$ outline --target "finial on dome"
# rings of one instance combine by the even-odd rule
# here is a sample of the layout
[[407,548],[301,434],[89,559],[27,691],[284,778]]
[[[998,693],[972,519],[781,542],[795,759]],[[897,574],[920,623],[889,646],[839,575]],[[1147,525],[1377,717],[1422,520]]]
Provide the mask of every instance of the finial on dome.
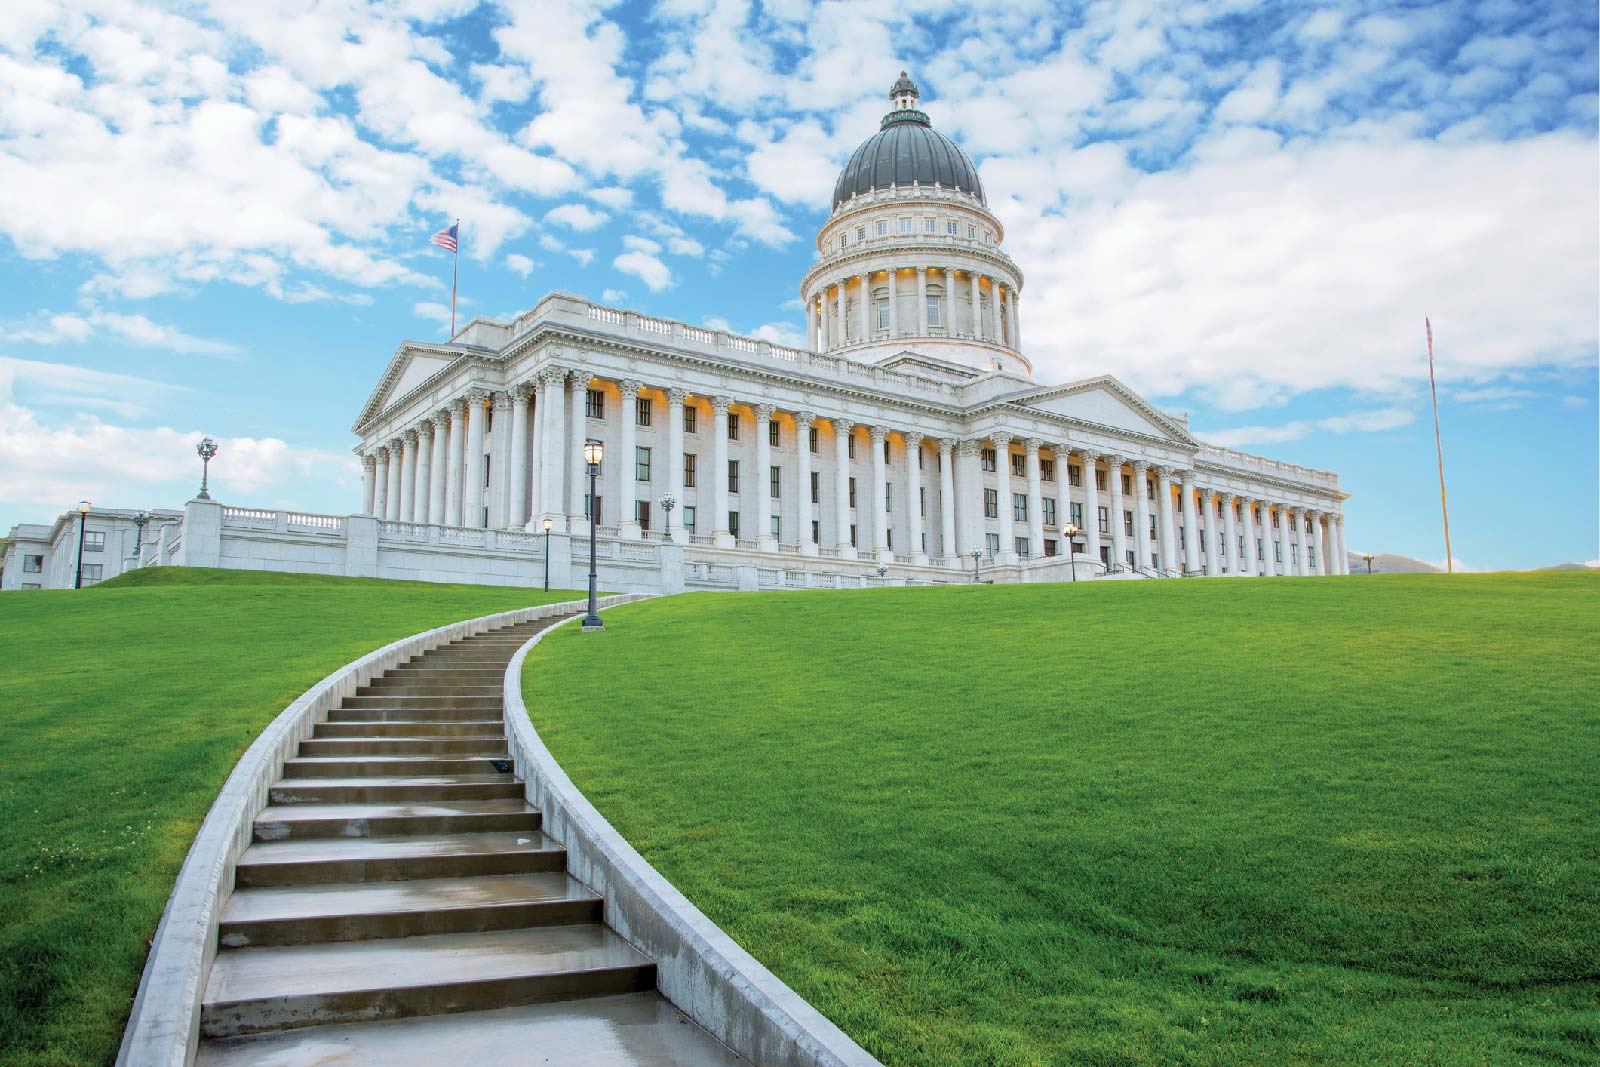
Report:
[[891,88],[890,96],[896,108],[902,110],[913,110],[917,108],[917,102],[920,95],[918,87],[909,77],[907,71],[902,70],[898,79]]

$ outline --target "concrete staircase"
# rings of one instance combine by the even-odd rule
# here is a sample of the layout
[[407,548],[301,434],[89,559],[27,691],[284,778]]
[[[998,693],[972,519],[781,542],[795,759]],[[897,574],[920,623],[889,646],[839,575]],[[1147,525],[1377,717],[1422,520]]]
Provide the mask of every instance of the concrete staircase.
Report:
[[235,887],[219,921],[219,948],[203,998],[199,1065],[378,1065],[470,1063],[480,1055],[541,1064],[650,1065],[730,1065],[744,1062],[681,1015],[655,992],[655,965],[603,924],[602,900],[566,874],[565,850],[540,832],[540,813],[526,805],[511,768],[502,718],[502,675],[511,656],[531,635],[559,620],[544,619],[473,636],[416,657],[356,691],[303,741],[254,825],[254,841],[236,864]]

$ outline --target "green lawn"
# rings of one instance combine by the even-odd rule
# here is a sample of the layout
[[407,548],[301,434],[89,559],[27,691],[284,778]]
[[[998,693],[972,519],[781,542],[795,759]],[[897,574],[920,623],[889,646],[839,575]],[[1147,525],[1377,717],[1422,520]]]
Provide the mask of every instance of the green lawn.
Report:
[[299,694],[337,667],[395,639],[453,621],[578,595],[574,593],[162,567],[81,591],[0,593],[0,1063],[78,1066],[111,1062],[164,901],[200,822],[237,758],[265,725]]
[[1570,1064],[1600,1060],[1600,575],[1559,574],[1103,583],[684,596],[610,610],[603,636],[558,630],[530,659],[526,681],[535,722],[577,783],[641,852],[740,943],[887,1064]]

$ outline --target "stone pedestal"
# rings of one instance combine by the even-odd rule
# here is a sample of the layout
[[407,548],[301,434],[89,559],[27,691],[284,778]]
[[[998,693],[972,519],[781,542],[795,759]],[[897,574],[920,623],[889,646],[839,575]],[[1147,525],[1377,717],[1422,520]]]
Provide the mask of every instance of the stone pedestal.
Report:
[[176,565],[199,567],[219,567],[221,558],[221,532],[222,506],[215,501],[194,499],[187,502],[182,531],[182,541]]
[[360,515],[351,515],[346,518],[345,575],[352,577],[378,577],[378,520],[372,516]]

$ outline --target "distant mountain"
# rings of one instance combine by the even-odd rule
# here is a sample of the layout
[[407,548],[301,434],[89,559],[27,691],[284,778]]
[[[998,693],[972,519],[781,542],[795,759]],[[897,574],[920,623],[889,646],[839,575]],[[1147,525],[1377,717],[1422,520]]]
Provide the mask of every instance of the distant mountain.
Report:
[[1590,570],[1599,569],[1592,563],[1570,562],[1560,564],[1539,568],[1539,570],[1555,570],[1560,571],[1583,570]]
[[[1441,573],[1441,568],[1421,560],[1396,554],[1382,553],[1374,555],[1371,566],[1371,574],[1413,573]],[[1362,556],[1352,553],[1348,555],[1351,574],[1368,574],[1367,564]]]

